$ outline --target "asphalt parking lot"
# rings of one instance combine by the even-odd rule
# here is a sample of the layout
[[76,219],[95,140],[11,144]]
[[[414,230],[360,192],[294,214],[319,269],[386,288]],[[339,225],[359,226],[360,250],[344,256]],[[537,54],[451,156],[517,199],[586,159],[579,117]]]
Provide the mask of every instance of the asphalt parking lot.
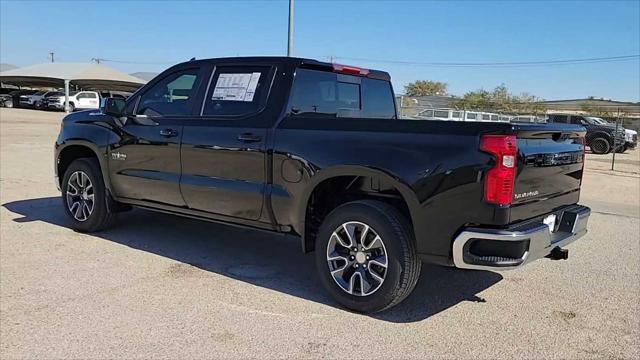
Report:
[[370,317],[343,311],[325,294],[315,276],[311,256],[301,254],[298,243],[286,238],[139,210],[121,214],[116,228],[92,235],[75,233],[66,227],[58,192],[53,181],[53,146],[63,114],[1,108],[0,117],[0,358],[317,358],[577,358],[638,359],[640,353],[640,150],[616,155],[616,172],[609,171],[611,155],[588,155],[581,202],[593,208],[588,235],[570,246],[569,261],[542,260],[512,272],[465,271],[424,265],[420,282],[412,295],[398,307]]

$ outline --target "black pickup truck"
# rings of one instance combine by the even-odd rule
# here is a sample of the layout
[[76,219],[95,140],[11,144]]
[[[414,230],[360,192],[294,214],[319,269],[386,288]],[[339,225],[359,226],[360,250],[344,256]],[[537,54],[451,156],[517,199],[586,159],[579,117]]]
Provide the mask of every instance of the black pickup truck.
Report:
[[[610,124],[599,118],[588,116],[572,114],[550,114],[548,120],[549,123],[560,123],[577,124],[585,127],[587,132],[585,136],[586,144],[594,154],[606,154],[612,151],[620,152],[624,152],[626,149],[625,129],[621,127],[616,128],[615,124]],[[629,146],[636,145],[630,142]]]
[[194,60],[171,67],[127,99],[106,99],[102,109],[66,115],[55,148],[56,182],[62,192],[63,207],[74,229],[84,232],[100,231],[110,225],[115,213],[134,206],[184,216],[290,234],[300,238],[302,252],[315,252],[318,273],[324,287],[343,306],[361,312],[375,312],[394,306],[411,293],[420,275],[421,261],[467,269],[497,270],[512,269],[542,257],[567,258],[566,244],[584,235],[591,209],[577,204],[583,175],[585,128],[578,125],[398,120],[389,74],[383,72],[298,58],[272,57],[248,57]]

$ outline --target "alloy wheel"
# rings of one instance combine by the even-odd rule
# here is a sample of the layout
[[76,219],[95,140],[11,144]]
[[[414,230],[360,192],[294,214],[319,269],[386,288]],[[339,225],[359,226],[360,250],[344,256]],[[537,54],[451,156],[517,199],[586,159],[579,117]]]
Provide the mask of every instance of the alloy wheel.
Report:
[[604,154],[609,152],[609,145],[606,140],[602,139],[594,139],[596,140],[592,141],[591,148],[594,153],[599,154]]
[[75,219],[82,222],[87,220],[91,215],[94,209],[95,203],[95,195],[93,186],[88,175],[82,171],[75,171],[69,178],[67,185],[67,190],[66,194],[67,204],[69,210]]
[[386,249],[383,241],[376,231],[366,224],[354,221],[350,221],[342,224],[332,232],[327,247],[326,258],[331,275],[335,282],[343,291],[356,296],[367,296],[372,294],[382,286],[387,272],[388,262]]

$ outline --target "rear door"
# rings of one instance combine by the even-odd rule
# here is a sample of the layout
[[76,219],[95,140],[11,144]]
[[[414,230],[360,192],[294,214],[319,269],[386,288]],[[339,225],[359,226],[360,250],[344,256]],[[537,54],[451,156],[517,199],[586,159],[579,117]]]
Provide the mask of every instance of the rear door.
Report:
[[211,70],[198,117],[185,123],[181,149],[182,167],[181,192],[189,208],[224,216],[253,220],[260,219],[263,205],[266,179],[266,156],[267,128],[273,124],[280,108],[270,103],[270,92],[276,72],[276,66],[246,64],[240,65],[219,63]]
[[90,97],[91,93],[89,92],[79,92],[76,96],[77,102],[75,105],[76,108],[83,109],[87,109],[92,107],[90,104]]
[[180,144],[184,122],[191,118],[197,101],[196,95],[202,82],[201,67],[195,66],[167,74],[129,103],[131,111],[124,126],[119,141],[110,147],[109,162],[115,196],[178,206],[185,206],[179,187],[181,171]]

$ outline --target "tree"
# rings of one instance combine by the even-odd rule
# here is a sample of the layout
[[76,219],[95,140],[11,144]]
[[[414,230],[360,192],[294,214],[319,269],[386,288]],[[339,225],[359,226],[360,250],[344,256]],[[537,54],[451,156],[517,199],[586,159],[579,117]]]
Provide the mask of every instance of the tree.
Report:
[[453,104],[455,108],[460,109],[491,112],[531,114],[538,114],[546,112],[546,107],[540,103],[541,99],[533,95],[526,93],[519,95],[520,96],[511,94],[505,85],[501,84],[491,92],[482,89],[465,93],[462,98],[456,99]]
[[491,93],[485,90],[481,89],[476,91],[471,91],[464,94],[462,98],[456,99],[453,103],[454,107],[458,109],[473,110],[493,110],[494,107],[492,95]]
[[442,82],[433,81],[427,80],[418,80],[405,85],[405,92],[407,96],[421,96],[436,95],[443,96],[447,95],[447,84]]
[[[589,115],[606,118],[615,118],[619,115],[617,111],[619,109],[613,109],[606,106],[598,106],[594,101],[590,101],[594,98],[593,97],[589,97],[590,100],[582,102],[580,105],[582,111]],[[624,118],[624,112],[621,112],[621,114]]]

